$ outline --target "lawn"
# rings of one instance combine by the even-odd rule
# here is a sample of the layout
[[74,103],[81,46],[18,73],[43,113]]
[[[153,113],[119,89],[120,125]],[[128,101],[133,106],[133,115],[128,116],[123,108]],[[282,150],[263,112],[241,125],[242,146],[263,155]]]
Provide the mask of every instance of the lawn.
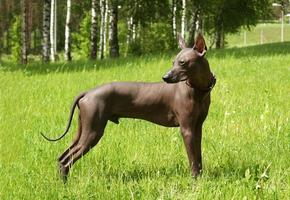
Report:
[[51,137],[56,137],[64,130],[72,101],[80,92],[111,81],[160,81],[163,74],[170,68],[174,53],[165,53],[158,55],[150,55],[137,58],[122,58],[117,60],[91,61],[75,61],[71,63],[59,63],[48,65],[37,63],[22,66],[6,61],[0,65],[0,147],[1,151],[0,164],[0,199],[163,199],[290,199],[290,164],[289,160],[290,126],[290,42],[221,50],[210,50],[207,55],[210,64],[217,77],[217,83],[212,92],[212,102],[209,114],[203,128],[203,158],[204,168],[202,177],[195,179],[191,178],[187,159],[181,136],[178,128],[166,128],[139,120],[121,119],[119,126],[109,122],[104,136],[98,145],[74,165],[66,185],[58,177],[56,158],[69,146],[76,129],[75,118],[70,133],[62,140],[56,143],[51,143],[44,140],[39,133],[42,131]]
[[[281,25],[280,23],[272,24],[261,23],[256,26],[251,28],[251,30],[240,30],[240,32],[236,34],[230,34],[226,36],[227,44],[228,47],[253,45],[269,43],[278,42],[282,41],[281,40]],[[285,21],[284,26],[284,41],[290,41],[290,22],[289,24],[287,20],[287,24]]]

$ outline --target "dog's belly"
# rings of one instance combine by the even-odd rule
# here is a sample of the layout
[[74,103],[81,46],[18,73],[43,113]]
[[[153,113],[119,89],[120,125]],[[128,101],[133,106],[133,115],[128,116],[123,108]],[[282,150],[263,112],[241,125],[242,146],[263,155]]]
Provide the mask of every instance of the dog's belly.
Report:
[[156,108],[137,108],[135,107],[131,109],[129,107],[125,110],[117,112],[113,114],[110,120],[114,122],[118,122],[118,118],[130,118],[141,119],[160,125],[168,127],[176,127],[180,126],[175,115],[172,111],[164,109]]

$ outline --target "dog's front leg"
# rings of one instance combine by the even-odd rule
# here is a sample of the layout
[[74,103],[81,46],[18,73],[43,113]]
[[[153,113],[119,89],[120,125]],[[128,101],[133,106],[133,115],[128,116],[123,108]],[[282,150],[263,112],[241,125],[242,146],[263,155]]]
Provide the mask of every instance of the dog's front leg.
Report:
[[194,148],[196,153],[199,171],[200,174],[202,171],[202,156],[201,149],[202,133],[202,124],[197,124],[195,128],[194,137]]
[[189,128],[181,128],[181,132],[183,137],[184,142],[188,157],[191,170],[193,177],[195,177],[199,175],[201,171],[201,131],[198,130],[191,127]]

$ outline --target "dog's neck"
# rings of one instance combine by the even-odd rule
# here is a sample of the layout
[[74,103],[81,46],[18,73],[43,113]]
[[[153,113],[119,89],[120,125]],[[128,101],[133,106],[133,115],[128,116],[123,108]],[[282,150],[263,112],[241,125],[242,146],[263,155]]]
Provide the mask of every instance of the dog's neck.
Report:
[[196,69],[192,74],[186,81],[186,84],[190,87],[200,92],[201,92],[205,93],[210,91],[213,87],[215,83],[216,80],[215,77],[211,71],[207,60],[205,58],[201,58],[201,60],[199,60],[198,65],[196,68]]
[[201,93],[207,93],[211,91],[214,86],[216,82],[216,79],[214,74],[210,72],[207,77],[201,78],[204,80],[202,81],[194,80],[190,79],[186,80],[186,83],[189,87],[194,89]]

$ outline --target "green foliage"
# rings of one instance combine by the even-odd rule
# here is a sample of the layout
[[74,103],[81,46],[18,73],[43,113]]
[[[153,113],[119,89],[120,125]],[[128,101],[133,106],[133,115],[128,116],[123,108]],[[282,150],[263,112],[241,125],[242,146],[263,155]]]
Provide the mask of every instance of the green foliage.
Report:
[[127,56],[128,55],[132,55],[139,56],[143,54],[144,52],[143,48],[142,47],[141,41],[140,39],[136,39],[132,41],[128,44]]
[[77,52],[77,54],[79,54],[83,56],[88,57],[90,52],[90,33],[91,19],[91,15],[89,11],[84,14],[84,17],[80,24],[79,29],[78,31],[72,33],[72,50]]
[[[108,0],[109,3],[118,3],[119,19],[119,43],[121,55],[133,54],[134,55],[139,55],[177,47],[173,44],[172,23],[172,0],[167,0],[163,1],[157,0]],[[228,33],[236,33],[242,28],[250,28],[255,25],[261,20],[273,19],[272,13],[276,10],[276,18],[280,14],[278,6],[274,9],[271,4],[275,0],[191,0],[193,1],[186,0],[186,13],[187,31],[191,28],[192,14],[198,10],[202,21],[203,28],[203,32],[207,33],[214,41],[218,33],[223,36],[227,36]],[[83,57],[87,57],[90,49],[90,15],[91,1],[75,0],[72,3],[71,29],[72,33],[72,51]],[[1,50],[9,54],[12,46],[14,49],[14,56],[18,47],[8,41],[14,33],[8,31],[8,27],[12,27],[15,22],[14,17],[20,15],[20,1],[2,0],[0,4],[0,24],[1,28],[0,39],[6,48]],[[43,1],[28,1],[30,7],[28,15],[31,16],[28,28],[30,32],[38,32],[41,28]],[[66,1],[57,1],[57,50],[62,51],[64,47],[64,40]],[[127,41],[127,27],[126,23],[131,16],[139,34],[137,41],[132,42],[128,48]],[[176,13],[177,31],[180,31],[180,26],[182,11],[182,0],[176,0]],[[37,48],[41,43],[41,35],[37,34],[37,37],[31,38],[34,45],[30,53],[40,54],[42,48]],[[285,14],[289,9],[289,0],[277,0],[275,2],[284,4]],[[99,23],[98,28],[100,28],[100,16],[98,19]],[[223,37],[221,41],[222,43],[226,42]],[[6,34],[10,35],[7,40]]]
[[172,48],[172,43],[176,43],[176,41],[172,41],[173,37],[172,39],[171,27],[169,24],[165,24],[160,22],[161,23],[151,23],[150,26],[141,27],[141,28],[140,32],[143,34],[140,34],[140,38],[138,38],[134,41],[130,42],[127,54],[131,55],[135,55],[139,56],[143,54],[152,53],[157,53],[161,51],[165,51],[173,49]]
[[271,15],[272,7],[268,0],[208,0],[208,3],[201,4],[202,8],[203,18],[205,22],[205,30],[212,38],[216,39],[217,37],[222,38],[220,42],[220,46],[223,47],[226,42],[224,35],[231,33],[237,33],[243,26],[249,29],[254,26],[262,19],[268,19]]
[[14,61],[18,61],[20,57],[21,51],[21,20],[20,16],[16,16],[14,19],[12,24],[9,29],[10,29],[9,31],[11,35],[11,53]]
[[171,49],[172,40],[176,43],[177,43],[174,38],[172,38],[172,33],[170,24],[167,24],[159,22],[160,23],[155,23],[150,25],[150,27],[146,28],[145,28],[144,32],[142,29],[142,36],[141,34],[142,40],[142,48],[144,52],[148,53],[153,52],[157,52],[169,50]]

